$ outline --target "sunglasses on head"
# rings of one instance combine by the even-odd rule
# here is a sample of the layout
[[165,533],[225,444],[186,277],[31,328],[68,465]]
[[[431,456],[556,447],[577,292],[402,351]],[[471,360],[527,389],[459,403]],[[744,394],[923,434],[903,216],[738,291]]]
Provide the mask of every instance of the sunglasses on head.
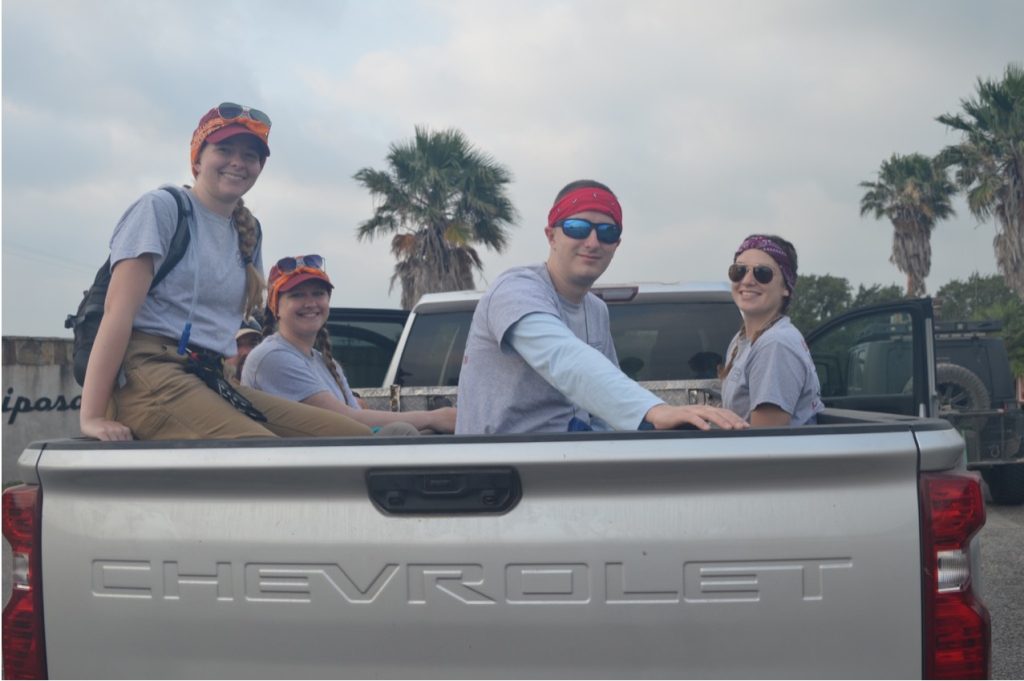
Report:
[[618,243],[621,237],[622,226],[612,223],[596,223],[580,218],[567,218],[556,223],[562,230],[565,235],[573,239],[582,240],[588,238],[592,230],[596,230],[596,236],[598,241],[605,244],[611,244]]
[[319,270],[324,270],[325,260],[322,255],[314,254],[282,258],[277,261],[276,265],[281,274],[289,274],[301,267],[306,267]]
[[247,118],[263,124],[269,128],[272,124],[268,115],[260,110],[237,104],[230,102],[224,102],[217,106],[218,115],[223,119],[232,120],[242,118]]
[[731,281],[737,283],[744,279],[748,271],[752,269],[755,280],[761,284],[768,284],[773,280],[774,274],[774,270],[770,267],[766,265],[759,265],[751,267],[746,265],[734,264],[728,268],[728,276]]

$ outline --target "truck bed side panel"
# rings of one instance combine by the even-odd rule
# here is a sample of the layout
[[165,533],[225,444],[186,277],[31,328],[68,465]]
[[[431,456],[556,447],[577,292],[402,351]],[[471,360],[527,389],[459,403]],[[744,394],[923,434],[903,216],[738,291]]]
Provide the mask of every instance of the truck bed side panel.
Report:
[[[916,482],[918,450],[909,425],[837,431],[828,427],[768,434],[655,433],[647,437],[590,435],[496,441],[450,437],[334,444],[291,442],[276,446],[49,449],[38,469],[44,490],[43,560],[48,660],[51,677],[163,678],[374,677],[808,677],[909,678],[921,675],[920,557]],[[489,463],[515,467],[523,484],[520,504],[505,514],[395,517],[380,513],[367,498],[367,469],[478,466]]]

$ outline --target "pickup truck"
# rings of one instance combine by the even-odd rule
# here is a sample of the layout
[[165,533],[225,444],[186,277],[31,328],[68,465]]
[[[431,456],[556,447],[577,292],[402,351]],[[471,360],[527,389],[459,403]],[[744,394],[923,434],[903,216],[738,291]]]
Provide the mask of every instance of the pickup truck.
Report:
[[[14,553],[14,589],[3,615],[3,670],[6,678],[509,678],[682,678],[985,678],[990,663],[990,623],[979,589],[977,534],[986,517],[978,475],[964,470],[963,439],[948,421],[922,417],[935,391],[930,305],[919,300],[881,313],[912,328],[912,390],[888,401],[909,414],[828,408],[813,427],[733,430],[333,439],[108,443],[75,439],[33,442],[19,458],[22,485],[4,490],[2,530]],[[639,379],[655,357],[656,341],[641,329],[620,355]],[[717,310],[699,308],[692,332],[711,327]],[[676,397],[704,399],[700,377]],[[694,377],[707,374],[703,356],[686,366]],[[722,347],[709,338],[692,340],[701,353]],[[871,406],[861,394],[849,406]]]

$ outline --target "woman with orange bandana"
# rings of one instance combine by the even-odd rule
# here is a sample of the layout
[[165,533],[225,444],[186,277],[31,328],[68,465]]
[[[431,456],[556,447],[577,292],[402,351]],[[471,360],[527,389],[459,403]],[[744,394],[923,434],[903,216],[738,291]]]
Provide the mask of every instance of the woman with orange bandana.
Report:
[[236,352],[235,335],[243,318],[262,307],[263,282],[259,224],[244,205],[241,197],[255,185],[269,155],[270,117],[258,110],[227,102],[207,111],[192,135],[190,159],[195,185],[184,190],[190,241],[184,256],[155,287],[154,275],[168,254],[179,218],[176,199],[169,191],[155,190],[142,195],[122,216],[111,239],[110,278],[103,315],[89,360],[83,388],[80,424],[83,435],[104,440],[229,438],[370,435],[370,428],[345,417],[241,387],[224,378],[223,360]]
[[[333,286],[325,270],[323,257],[314,254],[283,258],[271,268],[268,285],[268,322],[278,329],[251,352],[243,369],[242,384],[276,395],[343,414],[388,435],[414,434],[418,431],[450,433],[454,431],[456,411],[450,407],[427,411],[394,412],[363,409],[352,392],[343,371],[331,354],[326,325]],[[415,427],[411,432],[394,431],[398,426]]]

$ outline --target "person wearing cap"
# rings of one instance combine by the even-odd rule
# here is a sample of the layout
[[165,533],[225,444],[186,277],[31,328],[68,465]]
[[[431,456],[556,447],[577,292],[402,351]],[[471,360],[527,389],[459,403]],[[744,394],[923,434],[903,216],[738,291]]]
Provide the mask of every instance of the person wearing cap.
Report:
[[607,306],[589,290],[609,265],[620,244],[623,227],[621,206],[615,194],[605,185],[591,180],[579,180],[564,187],[555,198],[545,229],[549,252],[546,263],[510,269],[497,277],[477,305],[469,331],[458,388],[457,434],[553,432],[607,430],[667,429],[688,424],[701,428],[743,428],[747,423],[728,410],[707,406],[670,406],[621,372],[612,339]]
[[728,271],[734,301],[744,322],[727,350],[728,363],[721,372],[723,404],[748,420],[754,426],[784,426],[813,424],[824,407],[820,397],[820,384],[809,349],[802,335],[785,313],[793,299],[797,281],[797,253],[792,243],[778,236],[754,234],[746,238],[735,252],[733,262]]
[[355,421],[232,384],[223,374],[223,359],[237,353],[235,335],[243,318],[262,308],[263,284],[259,225],[241,199],[255,185],[269,155],[270,118],[257,109],[226,102],[204,113],[193,133],[190,148],[190,166],[195,185],[186,189],[190,243],[184,256],[157,286],[149,290],[155,273],[168,251],[178,220],[177,202],[167,191],[155,190],[142,195],[122,216],[110,241],[110,278],[104,313],[87,366],[80,412],[81,434],[103,440],[235,438],[320,435],[369,435],[369,429]]
[[262,340],[262,325],[252,317],[243,321],[240,328],[235,334],[236,354],[225,359],[225,371],[228,376],[241,382],[242,369],[247,356]]
[[242,383],[269,393],[342,414],[376,429],[385,428],[380,434],[403,434],[391,431],[399,424],[413,425],[414,431],[449,433],[454,431],[456,410],[450,407],[427,411],[391,412],[362,408],[352,391],[343,370],[331,354],[327,322],[333,285],[325,270],[323,257],[316,254],[282,258],[271,269],[268,280],[268,321],[276,325],[276,332],[268,336],[249,356],[242,373]]

